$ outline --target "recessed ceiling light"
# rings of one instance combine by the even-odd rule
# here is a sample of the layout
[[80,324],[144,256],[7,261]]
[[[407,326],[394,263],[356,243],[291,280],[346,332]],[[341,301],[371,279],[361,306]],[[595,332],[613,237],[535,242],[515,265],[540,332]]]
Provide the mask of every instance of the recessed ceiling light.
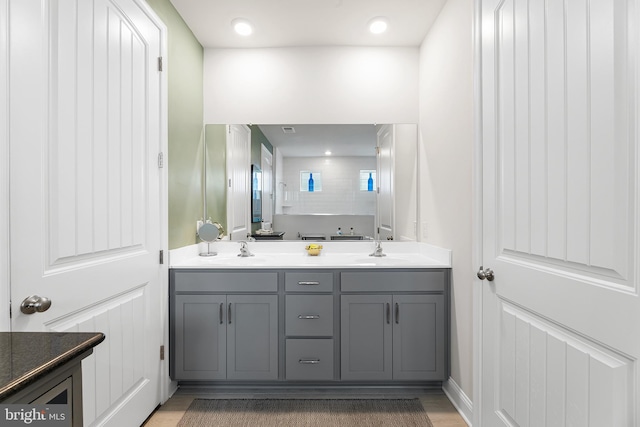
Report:
[[333,153],[331,151],[327,150],[326,152],[325,150],[325,155],[329,156]]
[[236,33],[243,36],[248,36],[253,33],[253,29],[250,23],[245,19],[241,18],[237,18],[232,21],[232,25]]
[[376,17],[371,20],[368,25],[369,29],[370,32],[374,34],[379,34],[383,33],[387,30],[388,24],[388,22],[386,18],[382,17]]

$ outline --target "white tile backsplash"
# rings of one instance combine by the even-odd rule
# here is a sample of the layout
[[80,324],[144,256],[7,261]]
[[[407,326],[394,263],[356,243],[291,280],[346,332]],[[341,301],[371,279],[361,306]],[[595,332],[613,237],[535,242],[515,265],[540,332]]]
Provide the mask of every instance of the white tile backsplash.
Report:
[[[359,174],[361,169],[376,169],[376,157],[371,157],[287,157],[283,159],[283,178],[278,180],[286,183],[282,210],[283,214],[330,214],[353,215],[375,215],[375,192],[359,191]],[[307,171],[320,172],[322,177],[322,191],[300,192],[300,171]]]

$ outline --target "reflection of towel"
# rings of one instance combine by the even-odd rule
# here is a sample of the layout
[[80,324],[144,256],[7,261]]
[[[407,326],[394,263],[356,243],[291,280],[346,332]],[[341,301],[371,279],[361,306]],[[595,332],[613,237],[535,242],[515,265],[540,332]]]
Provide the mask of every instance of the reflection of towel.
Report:
[[258,229],[255,233],[259,235],[269,235],[273,233],[273,230],[269,230]]
[[261,227],[262,231],[272,232],[272,226],[271,222],[263,222]]

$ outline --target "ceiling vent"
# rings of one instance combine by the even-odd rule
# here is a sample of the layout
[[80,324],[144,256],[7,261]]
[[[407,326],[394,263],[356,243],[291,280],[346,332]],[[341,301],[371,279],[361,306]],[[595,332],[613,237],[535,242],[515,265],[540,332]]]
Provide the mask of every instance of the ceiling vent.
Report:
[[296,133],[295,128],[291,126],[284,126],[282,127],[283,133],[287,134],[291,134]]

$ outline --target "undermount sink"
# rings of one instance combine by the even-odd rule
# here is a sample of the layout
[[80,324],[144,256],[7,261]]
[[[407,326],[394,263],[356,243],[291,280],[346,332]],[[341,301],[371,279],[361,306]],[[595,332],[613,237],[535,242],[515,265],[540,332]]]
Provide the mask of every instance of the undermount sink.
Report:
[[407,262],[406,258],[402,258],[393,256],[386,256],[380,257],[370,256],[365,258],[360,258],[354,259],[354,263],[361,265],[399,265],[403,264]]
[[273,257],[265,255],[256,255],[247,257],[243,257],[233,254],[228,254],[220,255],[208,257],[202,259],[202,263],[205,264],[215,266],[231,266],[235,265],[242,266],[266,266],[274,263]]

